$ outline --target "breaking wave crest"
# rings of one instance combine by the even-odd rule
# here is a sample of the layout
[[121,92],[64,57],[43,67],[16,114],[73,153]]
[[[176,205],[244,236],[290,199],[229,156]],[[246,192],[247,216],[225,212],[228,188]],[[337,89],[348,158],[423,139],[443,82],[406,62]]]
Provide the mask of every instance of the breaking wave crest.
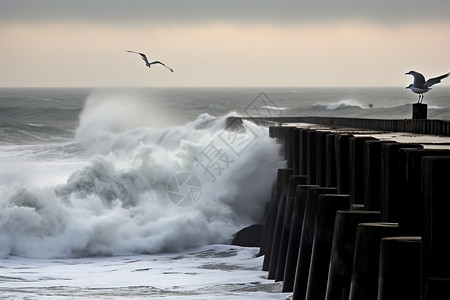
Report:
[[[279,145],[268,137],[268,129],[245,121],[239,131],[228,130],[226,120],[231,114],[221,117],[204,114],[182,126],[165,126],[160,117],[165,113],[157,108],[150,108],[144,101],[128,101],[125,105],[117,99],[89,99],[80,116],[80,122],[75,139],[91,157],[69,174],[64,182],[39,186],[14,184],[0,187],[0,257],[11,255],[34,257],[68,257],[146,253],[171,252],[208,244],[228,242],[234,233],[243,226],[261,221],[265,204],[268,200],[277,169],[284,163],[279,155]],[[179,174],[190,174],[198,179],[196,189],[201,191],[196,202],[191,205],[179,205],[171,199],[169,182]],[[189,193],[189,189],[179,186],[178,194]],[[63,169],[67,166],[63,160],[58,168]],[[52,182],[51,176],[45,180]]]

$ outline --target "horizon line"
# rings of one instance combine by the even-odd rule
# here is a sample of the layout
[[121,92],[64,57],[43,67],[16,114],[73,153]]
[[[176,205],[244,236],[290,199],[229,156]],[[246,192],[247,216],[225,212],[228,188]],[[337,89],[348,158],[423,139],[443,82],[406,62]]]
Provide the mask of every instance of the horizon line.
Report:
[[[301,88],[305,89],[314,88],[377,88],[405,88],[401,85],[395,85],[365,86],[360,85],[350,86],[327,85],[319,86],[314,86],[290,85],[282,86],[284,85],[276,86],[259,85],[251,86],[187,86],[178,86],[0,86],[0,89],[37,89],[41,88],[46,89],[59,89],[57,88],[66,89],[72,88],[77,89],[143,89],[147,88],[150,89],[154,88],[158,89],[168,89],[172,88],[177,89],[182,89],[195,88],[202,89],[237,89],[242,88],[246,89],[267,88],[279,89],[282,88]],[[441,84],[440,88],[450,88],[450,86],[442,86]]]

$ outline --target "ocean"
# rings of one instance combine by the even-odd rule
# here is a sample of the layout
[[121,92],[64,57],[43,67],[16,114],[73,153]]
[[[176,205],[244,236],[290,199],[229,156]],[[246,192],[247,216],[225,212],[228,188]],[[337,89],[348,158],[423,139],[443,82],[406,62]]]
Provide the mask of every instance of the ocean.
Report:
[[[411,104],[417,101],[418,96],[403,88],[81,88],[0,88],[0,299],[129,299],[163,298],[168,299],[285,299],[290,293],[282,293],[280,284],[267,279],[267,274],[261,270],[263,257],[256,257],[259,249],[229,245],[234,233],[246,226],[262,222],[265,204],[269,199],[277,171],[285,163],[279,153],[279,145],[268,136],[268,129],[246,121],[241,131],[228,130],[227,116],[324,116],[403,119],[411,117]],[[425,95],[429,119],[450,119],[450,88],[444,86],[435,88]]]

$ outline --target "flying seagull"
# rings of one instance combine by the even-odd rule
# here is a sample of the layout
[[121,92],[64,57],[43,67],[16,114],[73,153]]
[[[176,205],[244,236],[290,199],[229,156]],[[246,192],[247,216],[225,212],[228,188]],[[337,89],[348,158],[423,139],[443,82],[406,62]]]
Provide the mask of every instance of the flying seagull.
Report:
[[153,64],[160,64],[162,65],[168,69],[172,72],[174,72],[173,69],[170,68],[160,61],[155,61],[149,62],[145,54],[140,52],[132,51],[127,50],[127,52],[139,54],[146,64],[146,65],[149,69]]
[[445,74],[434,78],[431,78],[426,81],[425,82],[425,78],[422,74],[415,71],[410,71],[407,73],[404,74],[407,75],[411,75],[415,78],[414,79],[413,83],[409,85],[406,89],[410,89],[415,93],[419,94],[418,104],[419,102],[420,104],[423,100],[423,93],[425,93],[430,90],[432,85],[442,82],[440,81],[450,75],[450,73]]

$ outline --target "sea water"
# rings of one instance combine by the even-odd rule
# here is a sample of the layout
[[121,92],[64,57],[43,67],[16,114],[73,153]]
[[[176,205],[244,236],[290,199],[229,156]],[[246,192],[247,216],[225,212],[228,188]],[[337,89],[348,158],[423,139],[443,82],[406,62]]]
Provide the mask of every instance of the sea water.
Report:
[[[261,271],[262,257],[255,257],[259,249],[230,246],[234,232],[248,225],[261,222],[277,171],[285,163],[279,153],[279,145],[269,137],[267,128],[245,121],[241,130],[230,130],[226,121],[228,116],[329,116],[383,118],[411,118],[411,104],[416,101],[415,95],[400,88],[243,88],[91,89],[16,89],[0,89],[0,297],[7,299],[88,298],[247,299],[284,299],[288,295],[281,292],[280,284],[267,279],[267,274]],[[429,105],[429,118],[450,119],[449,88],[441,87],[425,98]]]

